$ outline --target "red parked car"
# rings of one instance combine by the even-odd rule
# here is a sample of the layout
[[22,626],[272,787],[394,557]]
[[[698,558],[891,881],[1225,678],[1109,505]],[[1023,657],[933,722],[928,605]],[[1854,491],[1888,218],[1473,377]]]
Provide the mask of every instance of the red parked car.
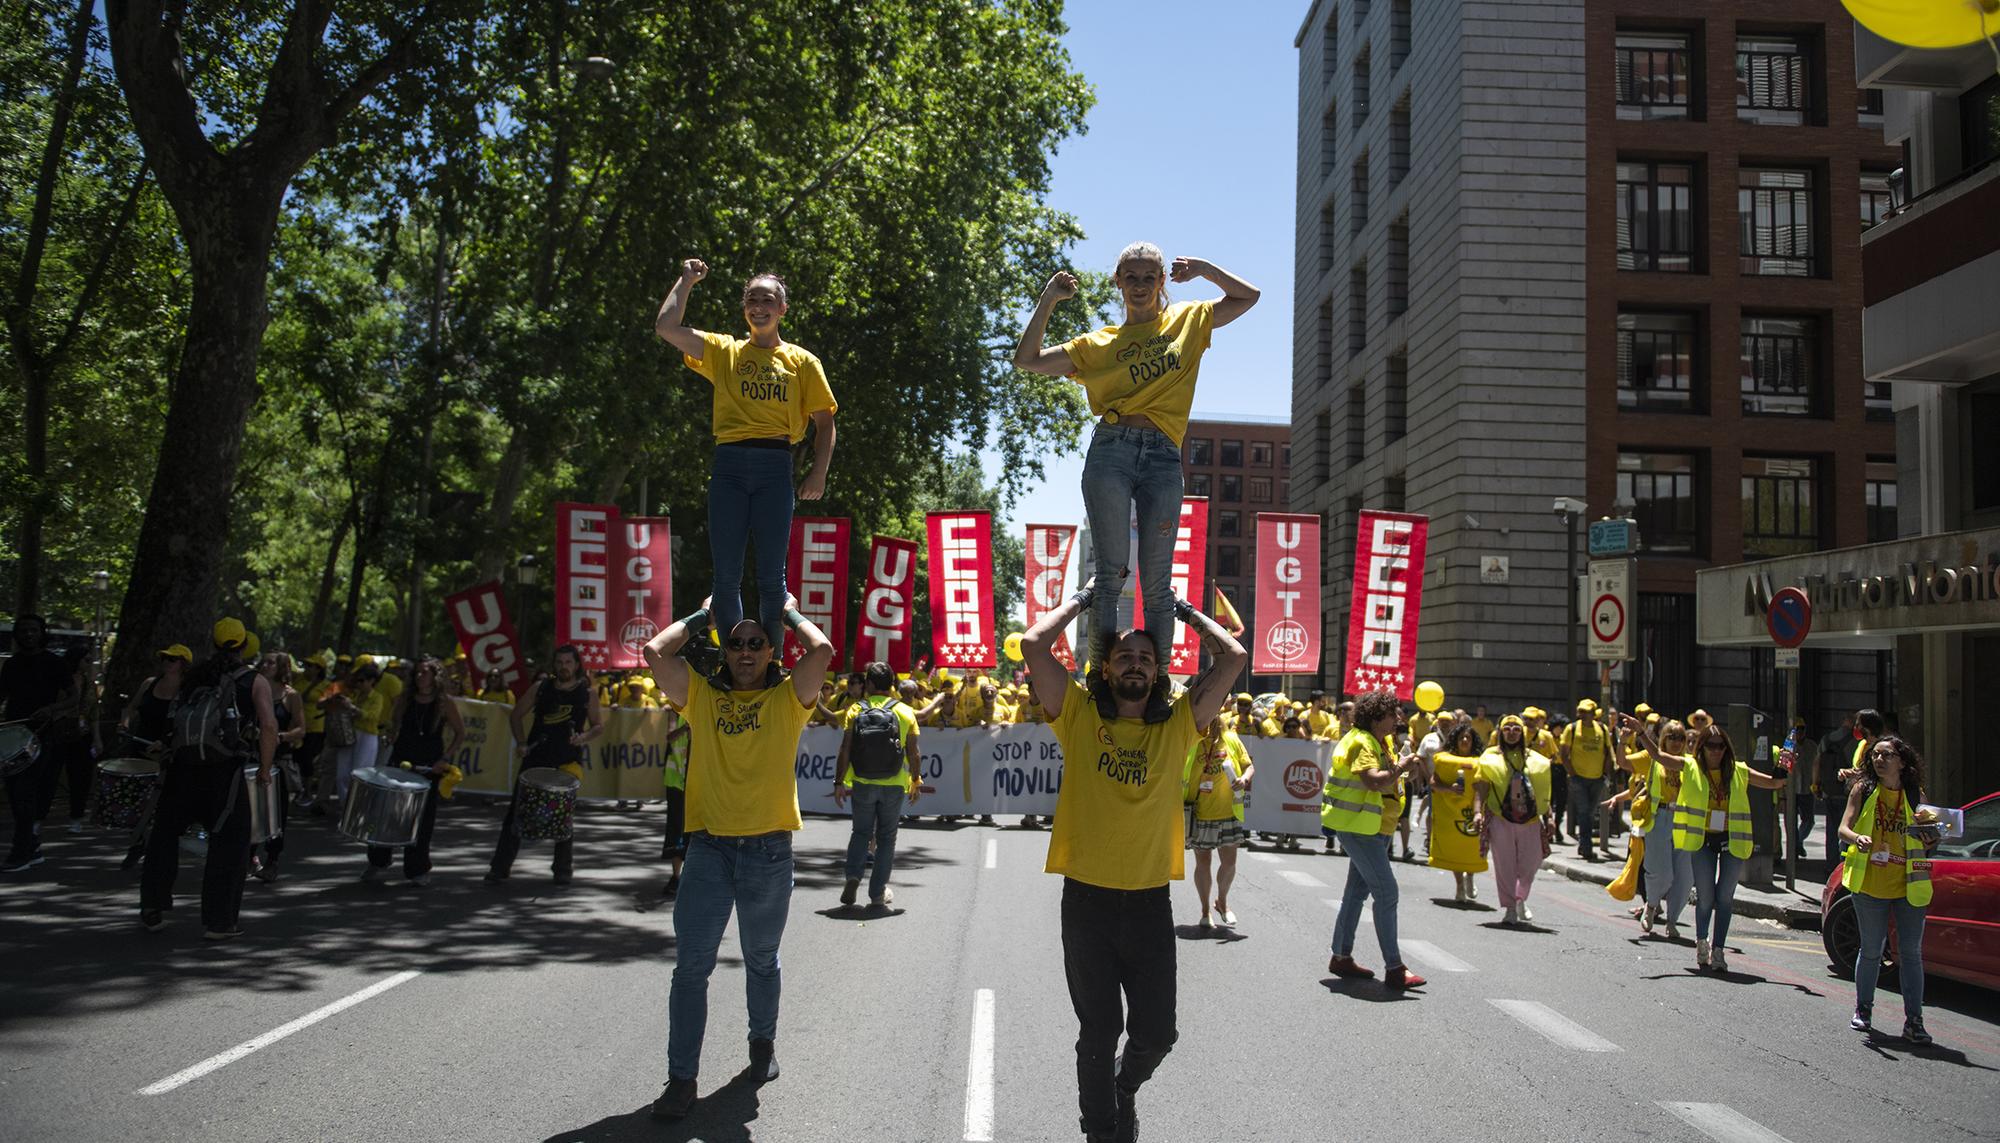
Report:
[[[1933,897],[1925,924],[1923,958],[1927,974],[2000,990],[2000,795],[1997,791],[1964,806],[1964,836],[1942,841],[1932,857]],[[1849,892],[1841,886],[1841,868],[1835,866],[1822,893],[1822,938],[1834,971],[1845,978],[1852,975],[1859,945],[1858,925]],[[1893,974],[1885,970],[1884,980],[1894,980]],[[1889,955],[1894,949],[1892,925]]]

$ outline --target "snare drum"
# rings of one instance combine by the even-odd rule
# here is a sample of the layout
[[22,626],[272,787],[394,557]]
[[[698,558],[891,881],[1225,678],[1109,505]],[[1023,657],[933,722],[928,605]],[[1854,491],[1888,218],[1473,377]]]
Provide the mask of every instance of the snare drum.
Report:
[[374,767],[366,767],[354,771],[350,778],[340,823],[341,832],[353,840],[377,846],[407,846],[416,842],[425,801],[431,785],[426,781]]
[[39,757],[40,747],[35,734],[24,722],[0,725],[0,777],[11,777],[28,769]]
[[160,763],[150,759],[123,756],[99,763],[96,802],[92,815],[93,823],[100,828],[131,830],[137,827],[144,818],[147,802],[158,791],[161,772]]
[[520,837],[526,840],[568,840],[572,837],[575,805],[581,783],[575,776],[555,768],[535,767],[521,771],[517,793],[516,819]]
[[282,834],[282,822],[280,805],[283,795],[283,783],[280,773],[274,768],[269,782],[259,782],[257,776],[259,766],[251,765],[243,768],[244,793],[250,810],[250,845],[258,845]]

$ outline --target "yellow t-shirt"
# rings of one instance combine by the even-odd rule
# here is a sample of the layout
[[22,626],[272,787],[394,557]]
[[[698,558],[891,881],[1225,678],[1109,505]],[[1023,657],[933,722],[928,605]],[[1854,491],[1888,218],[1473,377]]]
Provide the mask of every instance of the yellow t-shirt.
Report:
[[1198,737],[1187,691],[1176,700],[1166,721],[1149,724],[1137,719],[1103,719],[1086,688],[1072,680],[1052,727],[1066,759],[1045,869],[1097,887],[1132,890],[1158,887],[1183,877],[1182,777],[1188,753]]
[[703,332],[704,352],[699,360],[684,354],[683,362],[713,384],[712,431],[718,443],[761,438],[783,438],[795,443],[803,439],[810,415],[818,411],[836,412],[837,406],[819,359],[807,350],[787,342],[769,350],[728,335]]
[[380,734],[382,728],[392,712],[392,700],[378,685],[369,695],[358,703],[354,723],[357,733]]
[[1609,740],[1609,735],[1603,726],[1593,721],[1578,720],[1565,727],[1560,738],[1561,745],[1570,749],[1569,770],[1572,775],[1586,780],[1604,777]]
[[1308,731],[1314,739],[1326,739],[1331,737],[1336,726],[1337,720],[1335,713],[1330,710],[1309,709],[1306,716]]
[[1092,414],[1101,416],[1114,411],[1123,416],[1144,415],[1179,447],[1185,434],[1201,358],[1209,345],[1212,332],[1214,301],[1171,304],[1152,321],[1109,326],[1068,341],[1062,346],[1075,368],[1074,377],[1084,386]]
[[749,836],[803,827],[797,800],[796,760],[800,735],[813,711],[811,705],[799,703],[790,681],[757,691],[718,691],[698,675],[690,678],[686,714],[691,731],[686,801],[686,832],[704,831],[717,836]]
[[1496,731],[1496,723],[1490,718],[1482,717],[1472,719],[1472,725],[1477,735],[1482,748],[1493,744]]
[[401,677],[391,672],[385,671],[375,684],[374,691],[385,696],[392,708],[395,699],[401,694],[404,688],[404,684]]
[[1205,736],[1198,738],[1188,755],[1188,772],[1184,794],[1193,794],[1197,820],[1206,821],[1233,820],[1236,814],[1236,799],[1230,768],[1234,768],[1234,778],[1240,778],[1250,767],[1250,759],[1239,737],[1234,732],[1224,729],[1217,748],[1211,753]]
[[[855,716],[865,705],[870,707],[886,705],[892,706],[898,722],[898,744],[906,748],[911,736],[918,733],[918,725],[914,712],[894,696],[878,696],[870,695],[855,702],[842,712],[841,723],[844,732],[852,727]],[[899,774],[884,778],[865,778],[849,770],[846,785],[862,784],[906,788],[912,783],[906,756]]]
[[301,698],[304,710],[303,724],[308,734],[324,732],[325,712],[318,704],[325,695],[331,685],[325,678],[309,684],[301,691]]
[[1554,764],[1560,761],[1559,745],[1554,734],[1545,728],[1536,732],[1531,745],[1535,751]]

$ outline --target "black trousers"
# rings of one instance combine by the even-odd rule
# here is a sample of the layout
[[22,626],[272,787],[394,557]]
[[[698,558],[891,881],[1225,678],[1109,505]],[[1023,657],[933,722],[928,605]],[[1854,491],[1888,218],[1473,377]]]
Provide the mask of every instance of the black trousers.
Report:
[[33,856],[40,849],[39,824],[46,815],[52,802],[61,765],[61,756],[45,748],[36,760],[25,770],[4,779],[13,821],[13,831],[8,856],[9,863]]
[[159,802],[147,846],[141,881],[141,911],[170,909],[179,861],[179,838],[188,825],[199,823],[208,831],[208,852],[203,875],[201,912],[204,927],[212,931],[234,928],[239,915],[249,854],[250,807],[243,788],[242,765],[236,761],[210,764],[169,762],[164,766]]
[[1551,766],[1551,808],[1560,827],[1569,824],[1570,819],[1567,813],[1569,802],[1569,778],[1567,768],[1559,762]]
[[323,732],[308,732],[293,753],[301,778],[301,789],[293,793],[309,796],[317,789],[316,778],[316,765],[325,746],[325,736]]
[[[433,867],[430,854],[432,838],[440,801],[437,783],[432,779],[422,808],[416,837],[413,844],[403,847],[403,867],[406,878],[415,878],[428,873]],[[367,849],[367,862],[377,868],[388,868],[392,862],[394,847],[370,845]]]
[[79,739],[56,748],[55,752],[60,756],[68,794],[69,818],[82,819],[88,815],[90,797],[96,772],[96,761],[88,739]]
[[[1076,1046],[1081,1128],[1085,1134],[1111,1134],[1116,1128],[1117,1091],[1135,1091],[1148,1080],[1176,1042],[1176,953],[1171,902],[1167,886],[1141,890],[1106,889],[1065,878],[1061,917],[1065,970],[1072,1003],[1080,1025]],[[1118,1053],[1120,1033],[1125,1035],[1124,1052]]]
[[[503,876],[509,874],[520,849],[522,841],[517,821],[517,812],[521,798],[521,786],[517,777],[491,862],[492,871]],[[571,873],[573,866],[573,838],[553,842],[552,872],[562,874]]]
[[685,832],[685,789],[669,787],[665,789],[666,817],[662,854],[662,859],[685,858],[687,843]]

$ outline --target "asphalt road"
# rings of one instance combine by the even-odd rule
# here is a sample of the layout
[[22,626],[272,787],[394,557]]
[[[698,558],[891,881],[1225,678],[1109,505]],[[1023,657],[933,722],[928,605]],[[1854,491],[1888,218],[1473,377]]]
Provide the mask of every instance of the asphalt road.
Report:
[[[158,935],[138,928],[136,875],[119,872],[111,838],[53,836],[46,866],[0,885],[0,1140],[69,1140],[1060,1140],[1077,1138],[1070,1010],[1059,961],[1059,880],[1041,873],[1047,833],[935,824],[904,830],[894,914],[871,917],[837,906],[846,823],[812,819],[798,839],[798,881],[783,951],[785,997],[778,1042],[783,1077],[759,1089],[732,1078],[744,1064],[743,977],[731,930],[712,988],[700,1107],[681,1125],[654,1124],[645,1112],[663,1083],[667,988],[673,955],[669,909],[657,907],[658,811],[587,811],[579,823],[578,880],[560,890],[546,879],[547,849],[529,846],[505,887],[480,882],[499,815],[491,806],[453,805],[440,817],[437,871],[429,887],[358,883],[362,852],[319,822],[296,824],[284,880],[247,886],[243,938],[217,946],[201,941],[194,871],[183,866],[181,906]],[[1932,981],[1929,1050],[1849,1032],[1852,986],[1829,975],[1815,935],[1739,920],[1727,979],[1692,973],[1692,946],[1643,939],[1603,889],[1544,874],[1536,887],[1534,929],[1501,929],[1485,878],[1480,908],[1453,907],[1447,874],[1399,866],[1405,955],[1432,983],[1414,996],[1331,980],[1323,970],[1346,860],[1310,852],[1246,853],[1232,901],[1241,923],[1229,938],[1197,934],[1191,887],[1177,886],[1180,1042],[1139,1102],[1146,1139],[1642,1139],[1666,1140],[2000,1139],[2000,995]],[[1372,928],[1364,923],[1358,956],[1379,968]],[[1876,1009],[1894,1030],[1900,1001],[1885,992]]]

